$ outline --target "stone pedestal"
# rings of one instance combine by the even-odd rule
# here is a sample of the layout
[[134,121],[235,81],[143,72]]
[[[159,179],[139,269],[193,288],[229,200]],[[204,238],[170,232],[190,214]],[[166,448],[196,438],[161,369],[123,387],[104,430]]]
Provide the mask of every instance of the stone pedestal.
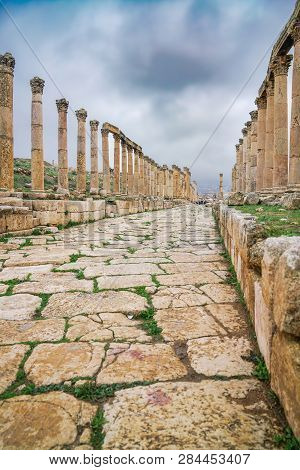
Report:
[[101,129],[102,141],[102,158],[103,180],[103,192],[105,196],[111,192],[110,183],[110,176],[109,155],[109,147],[108,136],[109,132],[108,129],[103,128]]
[[258,108],[257,135],[257,161],[256,184],[256,190],[259,191],[263,188],[263,178],[265,163],[265,150],[266,128],[266,116],[267,100],[265,94],[259,98],[256,99],[256,103]]
[[273,172],[273,188],[280,188],[286,186],[288,181],[288,115],[287,92],[287,78],[288,70],[293,56],[289,55],[287,56],[281,56],[277,58],[273,70],[275,79],[274,90],[274,149]]
[[67,115],[69,102],[65,98],[61,98],[63,99],[56,100],[56,102],[58,113],[58,193],[68,193],[69,188],[68,177],[68,161],[67,138]]
[[75,111],[78,123],[77,142],[77,191],[80,193],[86,193],[86,123],[87,113],[85,109],[80,109]]
[[13,79],[15,63],[15,60],[11,54],[7,53],[0,56],[0,189],[4,190],[13,191],[14,187],[14,165],[13,142]]
[[122,158],[122,171],[121,188],[122,194],[127,194],[128,189],[127,186],[127,149],[126,142],[124,137],[121,137]]
[[273,185],[273,168],[274,146],[274,83],[269,81],[267,88],[267,99],[266,122],[266,129],[265,152],[265,164],[263,176],[263,189],[271,189]]
[[291,119],[290,142],[289,176],[288,184],[292,186],[296,186],[300,187],[300,24],[299,22],[295,24],[293,32],[294,46],[294,60],[293,65],[292,88],[292,98]]
[[31,168],[32,190],[37,191],[44,191],[44,166],[43,143],[43,124],[42,101],[43,92],[45,81],[38,77],[35,77],[30,80],[30,84],[32,92],[31,126]]
[[91,149],[90,147],[91,155],[91,168],[90,191],[91,195],[97,195],[99,192],[99,178],[98,157],[99,151],[98,144],[98,140],[99,136],[98,135],[99,121],[95,120],[91,120],[90,123]]
[[120,137],[118,134],[114,134],[114,180],[113,189],[115,194],[119,194],[120,192]]

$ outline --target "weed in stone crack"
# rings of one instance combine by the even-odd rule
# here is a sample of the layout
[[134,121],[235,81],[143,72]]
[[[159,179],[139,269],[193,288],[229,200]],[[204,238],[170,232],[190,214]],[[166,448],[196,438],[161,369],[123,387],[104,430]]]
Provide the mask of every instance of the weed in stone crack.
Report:
[[112,260],[114,259],[112,258],[110,258],[104,261],[105,266],[106,265],[110,265]]
[[18,248],[19,250],[25,247],[32,246],[33,244],[31,239],[30,238],[26,238],[24,242],[20,244]]
[[11,398],[11,397],[16,395],[17,394],[17,390],[16,389],[25,383],[26,379],[26,374],[24,368],[25,363],[32,352],[37,343],[33,342],[29,344],[30,348],[29,349],[25,354],[20,364],[14,381],[0,396],[1,399]]
[[275,435],[274,438],[274,442],[279,445],[281,449],[288,450],[300,450],[300,442],[294,435],[292,431],[289,427],[285,428],[285,429],[283,434]]
[[44,309],[48,303],[49,299],[50,298],[52,294],[41,293],[37,295],[41,298],[42,301],[39,307],[35,310],[35,314],[34,317],[35,319],[40,318],[41,318],[41,314]]
[[258,380],[263,381],[269,381],[269,374],[268,370],[264,361],[261,357],[253,355],[253,361],[256,365],[254,370],[252,373],[252,375],[258,378]]
[[80,280],[84,279],[84,273],[82,269],[80,271],[79,269],[76,273],[76,277],[79,281]]
[[151,279],[153,283],[156,287],[160,287],[161,285],[156,276],[157,275],[151,275]]
[[139,316],[143,321],[143,327],[147,332],[150,335],[159,338],[162,331],[162,329],[158,326],[156,321],[154,318],[155,311],[152,305],[145,310],[141,312]]
[[105,436],[103,431],[103,427],[105,423],[105,420],[103,410],[98,410],[91,422],[91,438],[90,442],[93,449],[101,451]]
[[126,250],[131,254],[133,254],[138,250],[136,248],[130,247]]
[[12,234],[8,233],[0,237],[0,242],[3,243],[7,243],[9,238],[12,238],[13,236]]
[[75,254],[71,254],[70,257],[70,263],[74,263],[77,262],[78,259],[85,256],[86,255],[84,255],[80,253],[73,253]]
[[4,284],[8,286],[6,292],[0,295],[0,297],[3,296],[9,296],[13,295],[13,288],[17,285],[18,285],[22,283],[27,281],[25,280],[29,280],[28,275],[24,280],[16,279],[12,279],[7,281],[3,281],[3,285]]
[[34,236],[38,236],[42,235],[42,231],[40,229],[36,228],[32,231],[31,235],[32,234]]
[[98,288],[98,283],[96,278],[94,278],[93,281],[93,293],[99,293],[100,291],[99,286]]

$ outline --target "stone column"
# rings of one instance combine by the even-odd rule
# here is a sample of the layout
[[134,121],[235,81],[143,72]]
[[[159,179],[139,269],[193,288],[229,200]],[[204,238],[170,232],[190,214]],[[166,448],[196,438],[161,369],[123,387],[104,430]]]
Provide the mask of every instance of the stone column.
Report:
[[133,156],[132,151],[133,153],[133,148],[127,142],[128,156],[128,194],[131,195],[133,194]]
[[191,179],[190,181],[191,174],[189,168],[185,167],[183,168],[184,172],[185,190],[184,198],[185,197],[188,201],[190,198],[190,187]]
[[162,167],[163,171],[163,196],[164,198],[168,197],[168,169],[167,165],[163,165]]
[[263,189],[271,189],[273,185],[273,167],[274,145],[274,82],[269,81],[267,88],[267,98],[266,121],[266,129],[265,152],[265,165],[263,175]]
[[173,169],[169,169],[169,179],[168,190],[168,194],[171,199],[173,199],[174,195],[173,194]]
[[263,187],[263,179],[265,164],[265,151],[266,129],[266,116],[267,100],[265,95],[257,98],[255,102],[258,108],[257,134],[257,161],[256,184],[256,191],[260,191]]
[[81,193],[86,193],[86,122],[87,114],[86,110],[82,109],[74,111],[77,117],[78,123],[77,146],[77,191]]
[[242,191],[242,175],[243,155],[243,139],[239,139],[239,143],[240,144],[236,145],[237,153],[237,178],[236,191]]
[[119,194],[120,192],[120,137],[119,135],[114,133],[113,135],[114,139],[114,189],[114,193]]
[[99,180],[98,157],[99,152],[98,143],[98,133],[99,121],[95,120],[90,120],[91,146],[91,172],[90,189],[90,193],[95,195],[99,193]]
[[231,178],[231,190],[232,192],[236,192],[236,164],[232,167]]
[[250,176],[249,174],[250,180],[250,191],[255,193],[256,189],[256,180],[257,158],[257,124],[258,112],[257,110],[250,112],[251,119],[251,123],[250,144]]
[[275,63],[273,67],[274,77],[274,149],[273,172],[273,188],[281,188],[287,186],[288,180],[288,109],[287,86],[287,79],[288,69],[292,60],[292,55],[287,55],[283,56],[280,56],[275,59]]
[[127,148],[125,139],[122,135],[121,139],[122,157],[122,185],[121,183],[122,189],[122,194],[127,194]]
[[219,199],[223,199],[223,175],[221,172],[219,175],[219,191],[218,195]]
[[289,176],[288,182],[290,186],[300,186],[300,22],[296,22],[294,26],[292,35],[294,43],[294,56],[292,82],[292,96],[291,119],[290,142]]
[[142,197],[145,193],[144,182],[144,156],[141,150],[139,153],[139,183],[138,185],[139,193]]
[[13,141],[13,78],[14,74],[15,60],[10,53],[5,53],[4,55],[0,55],[0,190],[14,191],[14,164]]
[[58,189],[57,193],[67,194],[69,190],[68,175],[68,161],[67,138],[67,115],[69,103],[65,98],[61,98],[63,99],[56,100],[56,102],[58,113]]
[[110,194],[111,190],[110,181],[110,175],[109,154],[109,142],[108,140],[109,130],[105,128],[101,128],[102,142],[102,162],[103,182],[102,189],[103,195],[105,195]]
[[133,180],[134,194],[137,195],[139,194],[139,151],[135,146],[134,151],[134,175]]
[[32,190],[37,191],[44,191],[44,167],[43,144],[43,124],[42,101],[43,90],[45,82],[40,77],[35,77],[30,80],[30,84],[32,92],[31,128],[31,168]]
[[248,132],[247,128],[243,128],[242,130],[243,138],[243,146],[242,165],[242,188],[241,190],[244,194],[246,191],[246,174],[247,154],[247,136]]
[[251,121],[247,121],[245,124],[247,130],[246,145],[246,162],[245,181],[246,181],[245,192],[250,192],[251,190],[250,167],[251,169]]

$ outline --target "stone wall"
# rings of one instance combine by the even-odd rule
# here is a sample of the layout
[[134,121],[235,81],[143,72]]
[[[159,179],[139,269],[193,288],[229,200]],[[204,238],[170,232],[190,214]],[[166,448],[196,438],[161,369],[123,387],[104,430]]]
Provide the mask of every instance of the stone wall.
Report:
[[296,436],[300,439],[300,237],[280,237],[263,239],[263,227],[257,223],[254,217],[240,212],[223,204],[215,206],[215,214],[217,218],[221,234],[234,266],[254,325],[258,343],[271,377],[271,387],[280,400],[286,414],[287,419]]

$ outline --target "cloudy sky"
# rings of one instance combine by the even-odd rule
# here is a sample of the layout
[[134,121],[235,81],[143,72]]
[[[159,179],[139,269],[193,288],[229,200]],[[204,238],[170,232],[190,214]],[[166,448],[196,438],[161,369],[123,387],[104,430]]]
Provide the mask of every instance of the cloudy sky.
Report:
[[36,75],[45,79],[44,102],[45,157],[47,161],[57,160],[57,114],[55,99],[65,96],[69,101],[69,163],[74,167],[76,160],[76,118],[73,111],[81,107],[87,109],[89,119],[98,119],[101,123],[108,121],[120,127],[127,136],[142,146],[145,155],[149,155],[160,164],[174,164],[191,167],[192,174],[201,191],[216,186],[219,171],[224,173],[225,186],[229,185],[231,169],[235,158],[235,148],[243,123],[249,119],[248,113],[253,109],[257,91],[265,75],[269,53],[258,68],[215,133],[216,128],[229,107],[275,40],[294,8],[296,0],[69,0],[0,0],[0,53],[11,52],[16,59],[14,120],[15,126],[15,157],[26,157],[30,156],[30,111],[31,95],[29,80]]

